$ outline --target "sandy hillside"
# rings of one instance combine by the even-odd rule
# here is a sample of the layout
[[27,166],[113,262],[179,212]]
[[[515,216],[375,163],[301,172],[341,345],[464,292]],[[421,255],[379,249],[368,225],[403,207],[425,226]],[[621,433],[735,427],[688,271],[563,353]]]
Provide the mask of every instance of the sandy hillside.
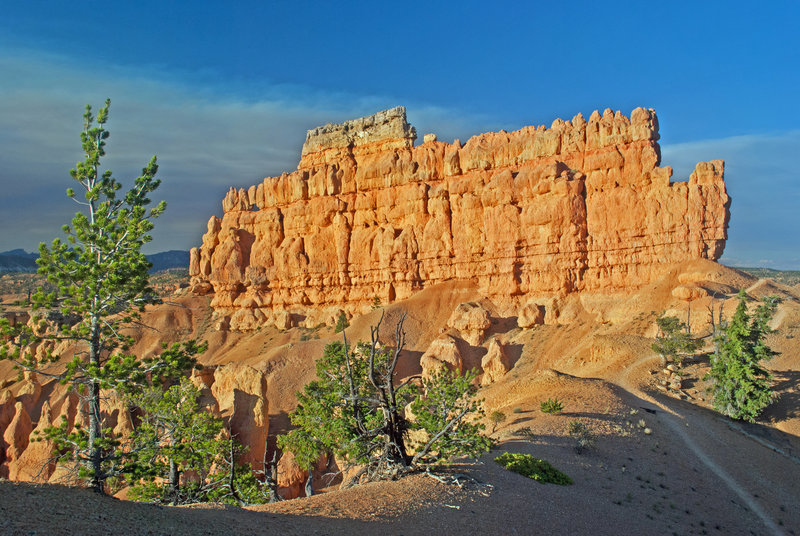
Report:
[[[157,507],[92,496],[90,492],[53,486],[0,482],[0,534],[223,534],[343,534],[383,532],[389,534],[529,534],[533,533],[610,534],[800,534],[800,365],[800,300],[797,288],[755,278],[710,262],[697,261],[679,266],[661,280],[631,295],[569,296],[559,302],[560,316],[553,322],[521,330],[511,312],[497,309],[468,284],[446,283],[386,308],[381,337],[390,344],[395,321],[406,312],[407,344],[400,367],[402,376],[419,372],[419,357],[439,334],[459,335],[445,324],[458,303],[479,301],[491,312],[492,324],[480,344],[472,346],[462,339],[457,343],[467,365],[479,363],[493,337],[506,347],[514,367],[499,381],[479,391],[488,411],[501,410],[507,417],[494,433],[499,446],[477,463],[452,469],[469,476],[456,485],[442,483],[426,475],[247,509],[203,505],[190,508]],[[757,424],[734,423],[711,411],[703,377],[708,368],[707,356],[686,361],[680,390],[667,389],[662,363],[650,348],[655,332],[655,318],[664,311],[691,322],[693,333],[701,337],[710,333],[709,310],[732,314],[742,287],[754,298],[775,294],[782,298],[768,343],[781,354],[770,362],[780,399]],[[267,372],[271,440],[288,426],[287,414],[293,407],[293,393],[313,377],[314,361],[326,343],[341,336],[328,327],[282,331],[270,327],[248,334],[215,330],[207,298],[180,296],[148,313],[135,350],[144,353],[157,350],[161,341],[195,336],[209,341],[210,349],[200,360],[206,365],[240,361]],[[502,451],[525,452],[544,458],[573,478],[573,486],[542,485],[504,470],[492,460]],[[597,436],[595,447],[578,455],[566,428],[573,419],[586,423]],[[347,334],[351,340],[366,339],[381,313],[377,310],[353,319]],[[554,396],[566,406],[560,415],[543,415],[538,404]],[[675,296],[677,287],[702,288],[690,302]]]

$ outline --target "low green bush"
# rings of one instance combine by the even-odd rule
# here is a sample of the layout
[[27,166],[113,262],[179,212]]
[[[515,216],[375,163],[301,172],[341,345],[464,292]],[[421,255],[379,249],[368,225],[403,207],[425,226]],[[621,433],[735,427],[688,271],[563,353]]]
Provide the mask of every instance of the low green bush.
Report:
[[495,461],[505,468],[509,470],[535,480],[540,483],[551,483],[561,485],[571,485],[573,482],[571,478],[554,467],[549,462],[539,459],[527,454],[506,452],[495,458]]
[[551,414],[555,414],[559,413],[563,410],[564,406],[562,402],[556,398],[549,398],[545,401],[541,402],[540,407],[541,411],[545,413]]
[[492,429],[491,433],[495,432],[497,425],[498,425],[506,420],[506,416],[505,413],[499,410],[496,410],[489,414],[489,419],[492,424]]

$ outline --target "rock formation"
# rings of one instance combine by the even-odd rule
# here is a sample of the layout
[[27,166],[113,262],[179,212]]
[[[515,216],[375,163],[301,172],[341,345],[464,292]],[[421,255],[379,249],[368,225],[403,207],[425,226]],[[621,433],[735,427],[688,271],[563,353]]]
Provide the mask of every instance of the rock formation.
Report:
[[[51,462],[52,441],[36,440],[36,431],[41,435],[48,426],[61,424],[62,419],[66,419],[68,431],[77,421],[86,424],[79,396],[54,380],[41,384],[36,374],[28,374],[25,379],[15,387],[16,397],[8,390],[0,391],[0,477],[15,480],[33,480],[59,482],[62,478],[72,476],[66,469]],[[250,449],[238,461],[252,464],[254,468],[261,468],[269,424],[266,376],[263,372],[242,364],[232,363],[193,371],[192,379],[201,392],[201,403],[210,405],[216,414],[224,418],[232,433]],[[127,403],[110,392],[104,398],[102,410],[107,423],[116,433],[126,436],[133,430]],[[44,390],[49,393],[37,410],[37,402]]]
[[483,373],[481,380],[481,385],[485,386],[497,381],[511,369],[512,365],[508,356],[503,346],[496,339],[492,339],[489,345],[488,350],[481,362],[481,366]]
[[423,377],[428,378],[443,368],[446,368],[459,374],[463,373],[464,369],[463,359],[459,350],[455,339],[448,335],[443,335],[434,340],[424,354],[420,357],[420,363]]
[[484,307],[477,303],[468,302],[458,305],[449,319],[447,323],[448,327],[455,329],[461,334],[462,338],[471,345],[476,346],[480,344],[483,340],[484,334],[491,324],[489,313]]
[[210,391],[218,403],[219,412],[228,419],[231,432],[240,442],[250,448],[240,458],[240,463],[251,463],[255,470],[263,459],[269,424],[267,396],[267,382],[264,373],[246,365],[232,363],[216,369]]
[[520,307],[526,295],[563,295],[574,292],[609,292],[639,287],[662,275],[669,264],[695,258],[719,259],[724,247],[729,216],[722,161],[700,162],[687,182],[671,182],[672,168],[660,166],[658,122],[654,111],[637,107],[628,117],[608,109],[585,120],[580,113],[569,121],[555,120],[549,129],[543,126],[475,135],[465,143],[444,143],[429,135],[425,143],[414,147],[416,132],[406,121],[404,108],[400,107],[368,117],[309,130],[298,169],[247,188],[231,189],[223,200],[224,217],[211,217],[201,247],[192,250],[190,272],[195,293],[214,293],[212,305],[233,329],[251,329],[263,323],[285,322],[285,316],[275,317],[278,311],[302,312],[312,308],[340,306],[351,311],[369,305],[377,296],[383,304],[405,298],[425,287],[451,279],[476,280],[483,295],[498,303]]
[[540,325],[544,323],[545,313],[543,306],[532,301],[525,304],[519,312],[517,322],[520,328],[528,328],[536,325]]

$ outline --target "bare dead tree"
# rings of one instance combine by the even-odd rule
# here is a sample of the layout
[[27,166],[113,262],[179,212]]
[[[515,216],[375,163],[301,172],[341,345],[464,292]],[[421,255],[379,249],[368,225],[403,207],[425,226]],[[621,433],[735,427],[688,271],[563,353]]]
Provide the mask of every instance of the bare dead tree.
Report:
[[371,337],[368,378],[380,398],[380,407],[384,417],[384,425],[381,431],[385,439],[382,458],[390,465],[408,466],[410,459],[406,447],[404,437],[408,428],[408,423],[398,407],[396,389],[394,385],[394,376],[400,354],[405,344],[405,333],[403,326],[406,316],[406,312],[402,315],[395,327],[395,338],[396,344],[391,356],[389,366],[380,373],[376,372],[375,358],[379,348],[378,336],[383,317],[383,312],[377,325],[371,328]]
[[687,335],[691,337],[691,299],[688,303],[687,308],[687,314],[686,331]]
[[269,463],[268,470],[265,476],[265,486],[268,491],[268,501],[271,503],[278,502],[280,498],[277,492],[278,488],[278,451],[276,447],[273,453],[273,457]]
[[266,431],[265,434],[265,442],[262,460],[262,470],[255,472],[263,477],[263,483],[262,492],[264,492],[269,503],[278,502],[280,499],[277,493],[278,485],[278,473],[277,469],[278,457],[278,450],[277,446],[273,451],[271,460],[268,456],[269,449]]

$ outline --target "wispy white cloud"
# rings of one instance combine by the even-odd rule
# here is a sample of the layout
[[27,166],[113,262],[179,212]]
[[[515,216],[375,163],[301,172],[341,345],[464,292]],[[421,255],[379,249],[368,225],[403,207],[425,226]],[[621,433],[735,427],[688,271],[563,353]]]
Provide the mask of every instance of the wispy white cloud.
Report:
[[[98,107],[106,97],[113,98],[107,164],[124,183],[137,175],[150,156],[157,153],[164,182],[158,194],[169,202],[169,208],[157,225],[150,250],[185,248],[198,243],[209,215],[220,212],[220,200],[229,186],[245,186],[296,167],[306,130],[325,123],[346,120],[400,104],[407,105],[409,120],[421,135],[432,131],[445,141],[509,127],[490,118],[423,102],[404,101],[402,97],[331,93],[307,87],[274,85],[243,89],[234,82],[213,80],[209,73],[167,73],[157,67],[140,70],[109,65],[87,65],[58,55],[4,47],[0,54],[0,228],[0,251],[20,247],[31,250],[41,241],[50,241],[61,225],[69,220],[76,208],[62,193],[69,185],[68,170],[82,157],[78,138],[83,108],[88,102]],[[677,181],[686,179],[698,160],[726,159],[726,180],[733,202],[729,239],[724,260],[733,264],[768,264],[775,267],[800,268],[800,233],[796,233],[800,186],[795,169],[796,154],[800,153],[800,130],[741,136],[662,146],[663,165],[673,165]]]
[[675,170],[674,178],[685,181],[698,161],[721,159],[725,160],[725,177],[727,189],[732,199],[729,238],[722,261],[734,265],[754,265],[796,269],[800,268],[800,240],[798,210],[800,206],[800,183],[797,176],[797,156],[800,152],[800,129],[781,132],[738,136],[662,146],[662,165],[671,165]]
[[263,87],[264,99],[241,97],[254,91],[235,93],[235,85],[217,83],[195,85],[186,78],[155,70],[144,71],[107,65],[85,65],[59,55],[23,50],[6,50],[0,54],[0,181],[4,193],[0,197],[0,251],[18,247],[33,248],[40,241],[49,241],[62,224],[68,221],[76,207],[62,195],[69,184],[68,170],[81,158],[79,138],[83,108],[88,102],[97,108],[108,97],[112,98],[111,118],[107,126],[111,132],[105,164],[123,182],[136,176],[153,153],[158,155],[163,184],[159,193],[170,205],[154,231],[155,242],[148,249],[186,248],[199,242],[207,217],[220,211],[220,199],[229,186],[249,186],[264,177],[296,168],[306,130],[325,123],[342,121],[401,104],[407,104],[410,118],[421,133],[436,131],[442,139],[463,138],[482,130],[489,121],[421,103],[404,103],[391,96],[347,95],[285,85]]

